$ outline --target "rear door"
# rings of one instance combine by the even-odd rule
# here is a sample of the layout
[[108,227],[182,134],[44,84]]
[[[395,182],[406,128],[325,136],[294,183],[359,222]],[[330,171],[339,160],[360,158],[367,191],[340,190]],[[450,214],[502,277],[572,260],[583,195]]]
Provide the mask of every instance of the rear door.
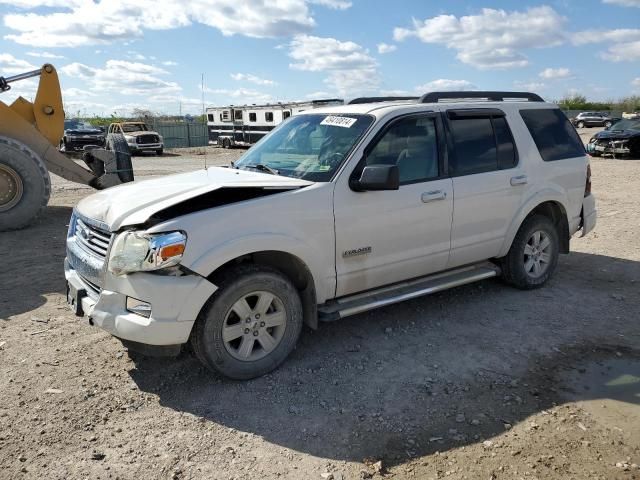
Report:
[[449,255],[452,212],[452,180],[443,175],[443,158],[445,147],[441,118],[435,112],[400,117],[387,124],[366,149],[363,158],[353,172],[348,172],[352,178],[358,178],[364,165],[387,164],[398,166],[400,175],[400,190],[358,192],[351,189],[345,179],[336,184],[334,203],[336,251],[337,297],[424,275],[445,269]]
[[450,109],[445,114],[448,130],[448,142],[451,153],[449,157],[449,172],[453,179],[454,201],[454,210],[451,237],[451,252],[448,265],[451,268],[495,257],[499,252],[512,219],[520,205],[528,182],[527,174],[519,162],[514,140],[503,110],[490,108]]

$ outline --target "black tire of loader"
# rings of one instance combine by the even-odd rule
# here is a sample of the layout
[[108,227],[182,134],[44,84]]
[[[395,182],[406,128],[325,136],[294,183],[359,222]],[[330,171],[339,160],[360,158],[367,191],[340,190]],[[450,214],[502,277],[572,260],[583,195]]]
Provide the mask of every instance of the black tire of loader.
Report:
[[32,223],[47,205],[51,191],[51,183],[49,173],[43,160],[27,147],[19,142],[5,137],[0,137],[0,164],[6,165],[18,175],[22,186],[22,195],[19,201],[8,210],[0,213],[0,231],[14,230],[23,228]]
[[114,159],[120,180],[124,183],[133,181],[134,177],[130,150],[123,134],[109,134],[106,139],[105,146],[106,149],[115,153],[115,157]]

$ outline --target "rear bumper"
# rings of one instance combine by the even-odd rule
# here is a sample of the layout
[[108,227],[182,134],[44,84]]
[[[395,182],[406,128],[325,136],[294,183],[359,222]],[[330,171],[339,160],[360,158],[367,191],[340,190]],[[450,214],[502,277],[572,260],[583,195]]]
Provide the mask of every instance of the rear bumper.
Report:
[[[112,283],[111,288],[98,291],[90,286],[69,264],[65,258],[65,278],[76,290],[86,292],[79,301],[82,315],[88,318],[90,324],[99,327],[140,351],[137,345],[168,347],[159,351],[169,351],[187,342],[193,325],[202,306],[217,288],[206,279],[197,275],[175,276],[166,276],[141,273],[119,277]],[[151,304],[151,313],[149,318],[127,310],[127,296]],[[147,348],[146,354],[153,349]]]
[[589,194],[588,196],[584,197],[581,215],[582,222],[581,223],[581,232],[580,237],[584,237],[594,229],[596,225],[597,219],[597,213],[595,197],[593,194]]

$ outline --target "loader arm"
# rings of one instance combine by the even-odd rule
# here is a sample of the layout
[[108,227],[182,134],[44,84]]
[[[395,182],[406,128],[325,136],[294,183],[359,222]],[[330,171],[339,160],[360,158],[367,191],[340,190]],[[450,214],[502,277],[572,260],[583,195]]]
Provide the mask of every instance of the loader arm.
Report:
[[64,134],[64,114],[61,91],[57,73],[52,65],[46,64],[40,69],[9,77],[0,77],[0,94],[10,89],[12,83],[39,75],[40,79],[34,103],[19,97],[9,106],[0,101],[0,231],[21,228],[27,225],[46,207],[51,191],[49,172],[71,181],[101,189],[133,180],[130,154],[124,136],[110,134],[106,140],[107,150],[95,146],[87,147],[81,160],[90,168],[85,168],[58,150],[58,145]]

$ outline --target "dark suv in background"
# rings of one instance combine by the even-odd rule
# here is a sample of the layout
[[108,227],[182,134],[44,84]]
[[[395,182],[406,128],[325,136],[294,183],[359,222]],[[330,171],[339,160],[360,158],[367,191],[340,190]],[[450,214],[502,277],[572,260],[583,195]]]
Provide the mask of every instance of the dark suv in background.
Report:
[[75,120],[65,120],[64,125],[64,132],[63,137],[60,142],[60,150],[67,152],[82,151],[85,146],[94,146],[103,147],[105,143],[105,134],[103,129],[91,125],[80,120]]
[[571,119],[572,124],[577,128],[592,127],[603,127],[608,128],[621,119],[612,117],[608,113],[596,112],[583,112],[578,114],[575,118]]

